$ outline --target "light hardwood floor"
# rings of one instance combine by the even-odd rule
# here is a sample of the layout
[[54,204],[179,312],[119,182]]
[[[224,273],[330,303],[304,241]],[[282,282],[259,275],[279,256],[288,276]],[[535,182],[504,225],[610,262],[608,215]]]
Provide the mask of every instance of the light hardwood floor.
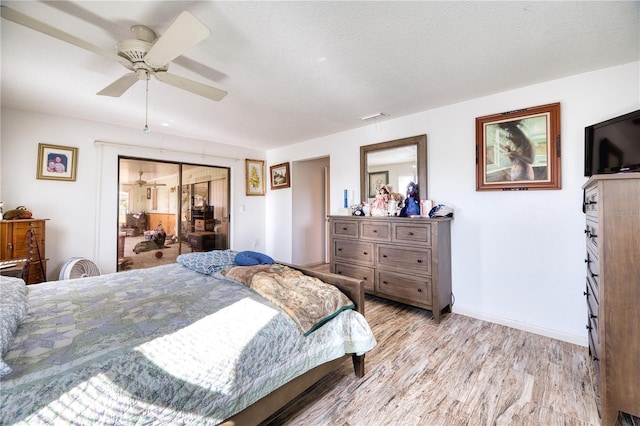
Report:
[[[557,340],[456,314],[446,314],[439,325],[435,325],[430,312],[377,298],[366,296],[366,316],[379,343],[366,357],[366,376],[359,380],[354,376],[351,364],[347,362],[335,372],[324,378],[270,421],[269,425],[339,425],[343,426],[382,425],[599,425],[600,421],[592,379],[591,362],[586,348]],[[620,425],[640,425],[637,418],[620,416]]]

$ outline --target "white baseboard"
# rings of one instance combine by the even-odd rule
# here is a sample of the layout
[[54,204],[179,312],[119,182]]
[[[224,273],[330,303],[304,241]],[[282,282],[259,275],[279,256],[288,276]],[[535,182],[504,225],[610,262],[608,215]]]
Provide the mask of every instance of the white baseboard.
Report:
[[503,318],[492,316],[487,314],[464,308],[454,306],[453,311],[456,314],[462,315],[502,325],[524,331],[563,341],[581,346],[588,347],[588,339],[586,335],[582,336],[564,333],[559,332],[555,330],[539,327],[529,324]]

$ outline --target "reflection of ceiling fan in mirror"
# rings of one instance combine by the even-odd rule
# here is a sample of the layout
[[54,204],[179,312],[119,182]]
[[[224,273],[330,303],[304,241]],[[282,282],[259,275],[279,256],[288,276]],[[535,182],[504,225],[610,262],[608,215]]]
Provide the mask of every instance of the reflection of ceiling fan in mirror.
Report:
[[167,72],[169,63],[210,35],[210,30],[189,12],[183,11],[165,32],[162,36],[158,37],[154,31],[142,25],[133,25],[131,30],[135,38],[122,41],[117,44],[117,51],[106,50],[83,39],[67,33],[3,5],[0,9],[3,18],[79,47],[117,61],[132,72],[126,74],[102,90],[97,94],[115,97],[119,97],[139,80],[147,81],[152,76],[162,82],[207,98],[216,101],[220,101],[227,95],[226,91],[179,76]]
[[124,183],[123,185],[136,186],[141,187],[145,186],[149,187],[166,186],[166,184],[160,184],[153,182],[149,183],[146,181],[142,179],[143,171],[139,171],[139,179],[133,182],[128,183]]

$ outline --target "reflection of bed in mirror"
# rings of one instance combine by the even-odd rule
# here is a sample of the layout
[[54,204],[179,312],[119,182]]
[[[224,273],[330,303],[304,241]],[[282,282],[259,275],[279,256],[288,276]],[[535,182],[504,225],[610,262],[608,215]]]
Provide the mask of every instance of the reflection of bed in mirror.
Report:
[[0,425],[19,421],[66,422],[77,424],[128,424],[135,423],[166,424],[217,424],[228,419],[231,424],[256,424],[267,418],[329,372],[351,357],[357,377],[364,376],[364,354],[376,344],[364,316],[364,294],[362,282],[336,275],[277,265],[281,274],[300,270],[308,277],[318,277],[349,298],[356,309],[345,309],[345,301],[327,323],[304,336],[295,315],[289,316],[277,301],[269,302],[252,289],[217,272],[207,270],[206,262],[186,263],[183,259],[193,255],[184,255],[179,263],[76,280],[52,282],[26,287],[20,282],[12,282],[14,305],[19,310],[30,305],[4,358],[10,372],[2,378]]

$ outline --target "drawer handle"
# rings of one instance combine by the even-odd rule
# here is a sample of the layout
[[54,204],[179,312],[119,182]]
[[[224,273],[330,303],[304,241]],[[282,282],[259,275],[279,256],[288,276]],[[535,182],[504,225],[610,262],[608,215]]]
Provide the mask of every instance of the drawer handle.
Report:
[[417,263],[422,263],[423,262],[420,258],[419,260],[418,258]]
[[592,330],[592,327],[589,325],[588,326],[587,324],[586,329],[590,331]]
[[377,233],[377,229],[376,231],[375,229],[371,232],[376,233]]
[[381,282],[384,284],[388,284],[388,282],[386,281]]
[[387,255],[383,254],[382,256],[383,258],[387,258]]
[[592,239],[596,238],[599,236],[596,234],[589,233],[588,237]]
[[363,252],[363,255],[368,255],[368,252]]
[[600,359],[598,357],[594,356],[592,356],[593,361],[600,361]]
[[597,319],[598,317],[597,315],[591,314],[590,313],[590,318],[593,319]]
[[342,248],[339,248],[336,250],[341,251],[342,251]]
[[367,281],[367,277],[362,277],[363,282],[364,281]]
[[420,288],[416,289],[419,291],[417,292],[422,292],[422,289]]
[[593,262],[591,260],[587,258],[587,259],[584,260],[585,264],[586,262],[587,264]]
[[415,234],[412,232],[408,232],[409,237],[410,236],[413,236]]
[[343,227],[342,230],[345,231],[348,229],[345,227]]
[[583,295],[588,297],[589,295],[588,291],[584,291],[583,294]]

